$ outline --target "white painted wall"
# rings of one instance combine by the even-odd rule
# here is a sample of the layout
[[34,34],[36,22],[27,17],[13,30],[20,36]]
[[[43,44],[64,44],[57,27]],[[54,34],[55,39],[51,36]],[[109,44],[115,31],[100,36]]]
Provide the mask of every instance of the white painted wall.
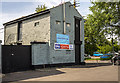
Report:
[[5,27],[4,35],[5,33],[4,37],[5,35],[5,40],[4,44],[6,45],[13,44],[17,41],[17,23],[13,24],[12,24]]
[[[22,44],[25,45],[30,45],[30,42],[36,41],[39,42],[46,42],[50,41],[50,14],[44,14],[46,15],[41,15],[41,16],[30,19],[23,21],[22,26],[22,42],[23,40]],[[34,24],[37,22],[39,22],[39,25],[38,26],[34,26]]]
[[[33,18],[23,21],[22,22],[22,42],[20,42],[24,45],[30,45],[30,42],[36,41],[39,42],[49,42],[50,40],[50,14],[44,14],[46,15],[42,15],[38,17]],[[17,40],[18,25],[16,22],[15,24],[7,25],[5,28],[5,45],[16,44]],[[34,24],[37,22],[39,22],[39,25],[38,26],[34,26]]]

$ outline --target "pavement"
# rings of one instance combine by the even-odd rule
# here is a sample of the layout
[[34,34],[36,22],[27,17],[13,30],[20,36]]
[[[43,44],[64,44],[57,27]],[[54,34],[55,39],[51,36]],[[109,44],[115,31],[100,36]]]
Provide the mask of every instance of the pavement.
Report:
[[3,78],[3,81],[18,82],[40,81],[118,81],[118,66],[114,66],[107,62],[105,63],[106,62],[101,63],[103,62],[95,63],[90,62],[83,66],[83,65],[66,66],[61,68],[46,68],[34,70],[18,72],[6,74],[5,75]]

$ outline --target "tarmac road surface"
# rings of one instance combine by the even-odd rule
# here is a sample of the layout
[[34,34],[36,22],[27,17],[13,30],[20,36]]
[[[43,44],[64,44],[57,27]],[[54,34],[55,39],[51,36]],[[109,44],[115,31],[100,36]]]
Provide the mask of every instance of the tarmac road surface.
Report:
[[12,82],[21,81],[118,81],[118,66],[114,66],[110,64],[87,64],[89,65],[81,66],[79,65],[69,66],[61,68],[50,68],[40,69],[33,71],[34,70],[28,71],[18,72],[6,74],[3,78],[3,81],[14,81]]

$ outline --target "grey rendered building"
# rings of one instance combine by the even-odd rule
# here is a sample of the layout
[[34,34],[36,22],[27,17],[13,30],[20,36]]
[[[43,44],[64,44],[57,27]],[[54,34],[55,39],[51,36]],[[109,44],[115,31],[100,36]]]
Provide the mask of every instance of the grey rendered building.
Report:
[[83,18],[78,11],[74,8],[70,2],[66,2],[65,4],[62,4],[56,7],[43,11],[26,16],[20,18],[3,24],[5,29],[4,41],[5,45],[15,45],[19,44],[24,45],[32,45],[32,65],[50,64],[67,63],[75,63],[77,64],[84,63],[84,20]]

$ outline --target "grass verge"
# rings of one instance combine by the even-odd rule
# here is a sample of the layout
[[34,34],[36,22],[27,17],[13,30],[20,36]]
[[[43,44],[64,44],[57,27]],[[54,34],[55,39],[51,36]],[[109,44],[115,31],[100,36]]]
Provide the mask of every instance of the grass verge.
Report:
[[112,58],[95,58],[97,59],[93,58],[95,59],[91,58],[87,58],[84,60],[110,60]]

